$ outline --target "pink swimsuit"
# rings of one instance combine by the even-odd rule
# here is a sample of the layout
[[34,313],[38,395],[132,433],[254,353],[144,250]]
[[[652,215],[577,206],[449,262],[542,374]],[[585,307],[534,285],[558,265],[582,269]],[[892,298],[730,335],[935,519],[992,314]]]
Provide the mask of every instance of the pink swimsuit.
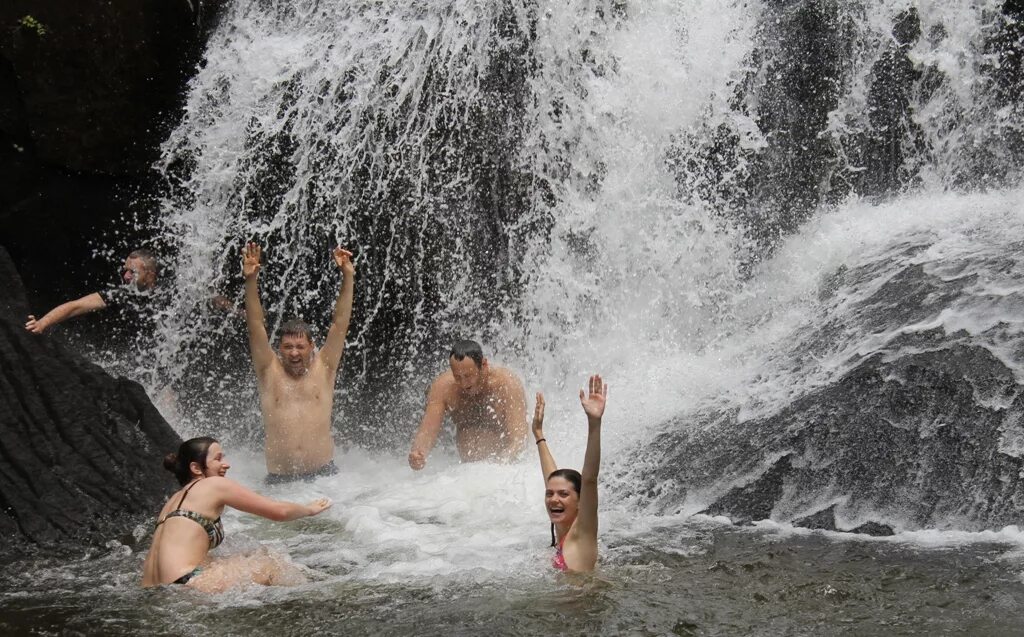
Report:
[[552,566],[557,569],[563,572],[567,572],[569,570],[564,558],[562,548],[566,537],[563,537],[558,544],[555,555],[552,560]]

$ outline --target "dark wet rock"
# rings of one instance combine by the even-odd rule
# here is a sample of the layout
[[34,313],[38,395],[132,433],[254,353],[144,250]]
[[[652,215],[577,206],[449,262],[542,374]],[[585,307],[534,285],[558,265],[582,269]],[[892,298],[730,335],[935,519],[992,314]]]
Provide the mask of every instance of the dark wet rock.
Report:
[[[653,509],[674,512],[695,510],[728,517],[739,523],[768,519],[804,527],[885,535],[897,530],[923,528],[978,530],[1019,524],[1024,498],[1024,393],[1016,375],[1024,348],[1015,326],[991,319],[993,313],[1013,316],[1019,306],[1014,298],[985,296],[994,280],[1020,270],[1011,254],[1020,253],[1016,244],[994,250],[980,244],[960,258],[931,262],[924,258],[927,242],[895,245],[877,259],[824,276],[817,316],[792,334],[788,351],[776,353],[757,382],[776,403],[743,405],[722,409],[708,408],[670,420],[633,455],[644,461],[608,469],[610,487],[639,494]],[[972,331],[949,329],[940,317],[953,313],[968,324],[981,315]],[[1001,280],[1000,289],[1014,284]]]
[[163,118],[179,106],[180,92],[198,61],[204,39],[204,20],[218,3],[177,0],[109,1],[101,3],[85,3],[62,0],[41,3],[28,0],[10,0],[0,10],[0,51],[6,72],[0,75],[6,84],[1,91],[10,110],[0,126],[6,135],[26,143],[41,163],[87,173],[123,174],[145,172],[156,155],[156,147],[167,128]]
[[749,484],[732,489],[701,513],[714,516],[729,515],[734,523],[741,524],[769,518],[775,502],[781,497],[785,477],[792,469],[789,456],[784,456],[774,463],[770,469]]
[[887,525],[873,522],[868,522],[847,531],[851,533],[862,534],[877,537],[884,537],[893,536],[895,533],[892,527]]
[[923,74],[911,59],[910,51],[921,35],[920,19],[915,8],[910,8],[896,19],[892,32],[893,40],[872,67],[871,80],[867,101],[869,129],[850,143],[847,151],[856,157],[859,165],[864,167],[862,173],[853,175],[857,193],[869,196],[891,194],[914,182],[921,167],[914,160],[920,157],[925,147],[924,136],[920,126],[913,120],[912,94]]
[[[887,361],[879,354],[864,359],[838,381],[811,392],[772,415],[739,422],[734,412],[707,413],[676,421],[647,448],[648,459],[656,468],[645,477],[632,477],[652,484],[647,500],[658,509],[678,510],[689,495],[709,504],[704,511],[739,521],[770,519],[816,528],[834,528],[872,534],[889,534],[893,528],[957,528],[971,530],[1017,524],[1022,505],[1021,480],[1024,463],[1015,451],[1023,434],[1024,399],[1007,367],[985,348],[956,344],[942,350],[913,353]],[[807,516],[822,503],[842,501],[826,514]],[[835,516],[857,525],[850,529],[836,527]]]
[[792,524],[797,527],[818,530],[826,530],[833,531],[838,530],[836,525],[835,514],[835,504],[827,508],[802,518],[794,520]]
[[32,335],[23,328],[26,305],[20,281],[6,252],[0,247],[0,363],[0,532],[6,536],[0,556],[6,558],[33,547],[46,550],[75,551],[85,546],[112,540],[128,541],[135,525],[155,514],[175,485],[172,476],[162,468],[161,457],[178,446],[181,440],[159,413],[138,383],[109,375],[101,368],[62,347],[49,338]]
[[797,527],[818,530],[836,531],[868,535],[877,537],[895,535],[891,526],[870,521],[852,528],[841,528],[837,525],[836,516],[836,504],[827,508],[802,518],[794,520],[792,524]]
[[150,167],[159,155],[159,146],[178,118],[187,82],[194,72],[222,3],[218,0],[112,0],[97,2],[10,0],[0,4],[0,235],[31,290],[43,290],[46,305],[56,302],[62,291],[48,297],[49,288],[66,266],[99,277],[104,266],[93,255],[93,249],[102,244],[100,236],[116,229],[124,236],[123,217],[144,214],[150,207],[141,195],[153,191]]
[[855,23],[844,4],[836,1],[780,0],[768,3],[756,35],[755,47],[750,57],[750,73],[738,84],[731,108],[755,121],[765,145],[754,150],[741,140],[741,133],[729,124],[680,136],[680,144],[669,155],[669,161],[676,166],[681,195],[701,199],[740,223],[755,246],[765,252],[772,250],[784,236],[796,230],[822,202],[834,201],[844,193],[834,191],[831,178],[839,162],[835,146],[828,133],[829,119],[846,91],[851,75],[851,53],[855,36]]

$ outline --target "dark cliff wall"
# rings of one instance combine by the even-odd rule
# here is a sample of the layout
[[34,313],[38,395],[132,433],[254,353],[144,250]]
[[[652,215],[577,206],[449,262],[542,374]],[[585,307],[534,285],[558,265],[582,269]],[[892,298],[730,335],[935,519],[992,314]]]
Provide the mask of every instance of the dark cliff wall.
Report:
[[119,221],[131,215],[146,215],[146,195],[153,193],[148,173],[168,130],[178,118],[184,88],[202,54],[206,34],[213,23],[219,3],[196,0],[103,0],[85,3],[62,0],[10,0],[0,5],[0,236],[32,291],[40,290],[49,305],[69,291],[54,288],[55,273],[66,268],[95,274],[108,263],[94,254],[94,248],[136,242],[133,228]]
[[162,468],[162,456],[180,445],[180,438],[160,415],[140,385],[127,379],[110,377],[103,369],[64,349],[46,336],[33,336],[22,327],[27,306],[20,280],[7,253],[0,247],[0,532],[6,540],[0,544],[0,560],[32,547],[73,552],[87,544],[126,539],[136,524],[155,513],[176,486],[171,475]]

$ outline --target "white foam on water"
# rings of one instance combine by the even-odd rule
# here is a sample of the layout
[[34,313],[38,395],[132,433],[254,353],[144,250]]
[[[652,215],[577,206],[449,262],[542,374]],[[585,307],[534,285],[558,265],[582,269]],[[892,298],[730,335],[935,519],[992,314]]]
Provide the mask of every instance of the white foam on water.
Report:
[[901,531],[889,536],[874,536],[843,532],[802,528],[770,520],[763,520],[754,523],[753,528],[760,532],[768,532],[784,537],[820,535],[837,542],[854,542],[896,544],[923,550],[968,547],[980,545],[999,545],[1005,548],[1004,558],[1015,561],[1024,556],[1024,534],[1018,526],[1012,525],[999,529],[971,532],[952,530],[925,529],[910,531]]

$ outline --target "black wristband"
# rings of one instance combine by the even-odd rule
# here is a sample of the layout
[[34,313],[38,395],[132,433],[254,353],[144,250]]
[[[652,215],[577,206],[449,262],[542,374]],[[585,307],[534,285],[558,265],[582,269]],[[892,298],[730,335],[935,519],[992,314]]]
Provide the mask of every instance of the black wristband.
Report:
[[546,442],[546,438],[541,438],[536,441],[536,445],[537,443],[538,445],[542,442]]

